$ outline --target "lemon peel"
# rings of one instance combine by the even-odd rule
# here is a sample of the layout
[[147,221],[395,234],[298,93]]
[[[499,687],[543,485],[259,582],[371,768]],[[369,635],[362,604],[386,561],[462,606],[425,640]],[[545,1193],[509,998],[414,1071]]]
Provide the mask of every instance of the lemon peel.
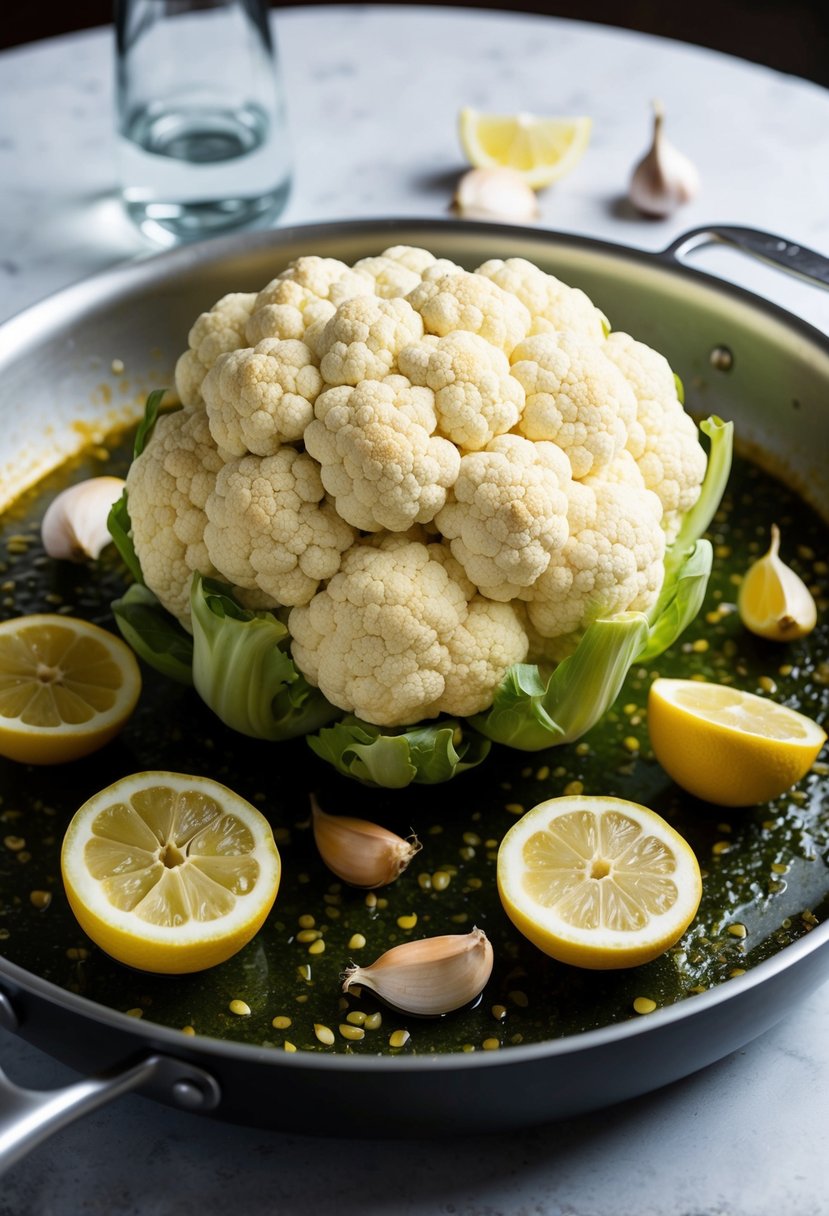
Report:
[[725,806],[746,806],[769,802],[805,777],[827,737],[823,728],[807,716],[761,696],[724,685],[691,680],[659,678],[651,685],[648,702],[648,724],[652,748],[659,763],[679,786],[702,800]]

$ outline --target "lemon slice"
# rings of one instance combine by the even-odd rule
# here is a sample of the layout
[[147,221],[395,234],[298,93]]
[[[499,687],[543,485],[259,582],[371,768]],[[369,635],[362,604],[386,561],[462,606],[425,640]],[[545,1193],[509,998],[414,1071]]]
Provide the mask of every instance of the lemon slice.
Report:
[[520,932],[545,953],[562,962],[592,969],[634,967],[657,957],[678,941],[696,914],[702,891],[699,865],[689,844],[658,814],[635,803],[611,797],[569,796],[544,801],[525,814],[507,833],[500,846],[497,861],[497,884],[504,910]]
[[657,760],[676,783],[700,799],[726,806],[747,806],[766,802],[782,794],[806,774],[827,738],[824,729],[805,715],[757,695],[722,685],[691,680],[659,678],[651,686],[648,704],[648,723],[652,747]]
[[250,941],[265,921],[277,894],[282,866],[268,820],[247,801],[220,783],[204,777],[164,772],[144,772],[127,776],[92,796],[75,814],[66,832],[61,853],[61,872],[69,903],[84,932],[109,955],[132,967],[153,972],[182,973],[197,971],[224,962]]
[[477,168],[506,167],[517,171],[532,188],[539,189],[561,178],[575,167],[588,146],[592,123],[588,117],[563,118],[538,116],[524,113],[509,115],[484,114],[468,106],[460,111],[459,130],[462,147],[471,164]]
[[0,622],[0,755],[31,764],[55,764],[79,758],[105,745],[124,725],[134,708],[141,691],[141,673],[131,649],[122,641],[102,628],[82,620],[56,614],[35,614]]

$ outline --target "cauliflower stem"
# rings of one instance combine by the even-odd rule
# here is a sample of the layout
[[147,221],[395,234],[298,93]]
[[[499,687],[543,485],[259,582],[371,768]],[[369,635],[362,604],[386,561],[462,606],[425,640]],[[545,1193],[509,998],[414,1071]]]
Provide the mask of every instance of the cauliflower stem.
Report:
[[252,612],[240,607],[227,586],[195,574],[192,581],[191,600],[193,635],[193,683],[201,698],[227,726],[245,735],[275,741],[308,734],[333,718],[339,712],[297,671],[287,648],[288,630],[271,612]]

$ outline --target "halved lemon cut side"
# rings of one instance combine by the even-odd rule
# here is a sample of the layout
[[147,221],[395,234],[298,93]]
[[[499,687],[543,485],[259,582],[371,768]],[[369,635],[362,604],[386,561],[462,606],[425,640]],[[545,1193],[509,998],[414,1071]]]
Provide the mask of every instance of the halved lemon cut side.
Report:
[[100,748],[119,732],[133,711],[141,690],[141,673],[132,651],[123,641],[107,631],[84,620],[58,614],[33,614],[0,622],[0,756],[31,764],[56,764],[76,759]]
[[823,728],[807,716],[767,698],[725,685],[692,680],[659,678],[652,683],[648,701],[648,724],[652,748],[658,761],[675,783],[702,800],[725,806],[748,806],[767,802],[785,792],[805,776],[827,739]]
[[143,772],[126,777],[94,795],[76,812],[65,835],[61,857],[62,878],[71,908],[85,933],[114,959],[133,967],[154,972],[183,973],[204,969],[225,961],[250,941],[263,924],[275,900],[282,870],[269,821],[243,798],[219,783],[203,777],[165,772]]
[[547,117],[524,113],[506,115],[483,113],[465,106],[460,112],[459,131],[462,147],[471,164],[478,168],[506,167],[519,172],[530,187],[539,189],[561,178],[571,171],[582,157],[589,143],[592,121],[587,117]]
[[690,845],[660,816],[639,804],[616,798],[583,795],[554,798],[532,808],[505,834],[497,858],[497,885],[504,909],[519,931],[545,953],[562,962],[590,969],[611,969],[637,966],[656,958],[680,939],[697,913],[702,891],[699,866]]

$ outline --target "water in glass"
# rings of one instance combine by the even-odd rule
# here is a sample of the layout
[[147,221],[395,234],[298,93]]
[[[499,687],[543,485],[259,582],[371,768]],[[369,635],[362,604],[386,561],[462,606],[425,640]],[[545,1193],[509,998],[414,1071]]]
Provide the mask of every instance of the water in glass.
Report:
[[128,214],[145,234],[157,242],[169,245],[218,234],[235,228],[272,222],[285,206],[290,186],[290,170],[279,76],[267,18],[267,5],[259,0],[116,0],[119,154],[122,197]]

